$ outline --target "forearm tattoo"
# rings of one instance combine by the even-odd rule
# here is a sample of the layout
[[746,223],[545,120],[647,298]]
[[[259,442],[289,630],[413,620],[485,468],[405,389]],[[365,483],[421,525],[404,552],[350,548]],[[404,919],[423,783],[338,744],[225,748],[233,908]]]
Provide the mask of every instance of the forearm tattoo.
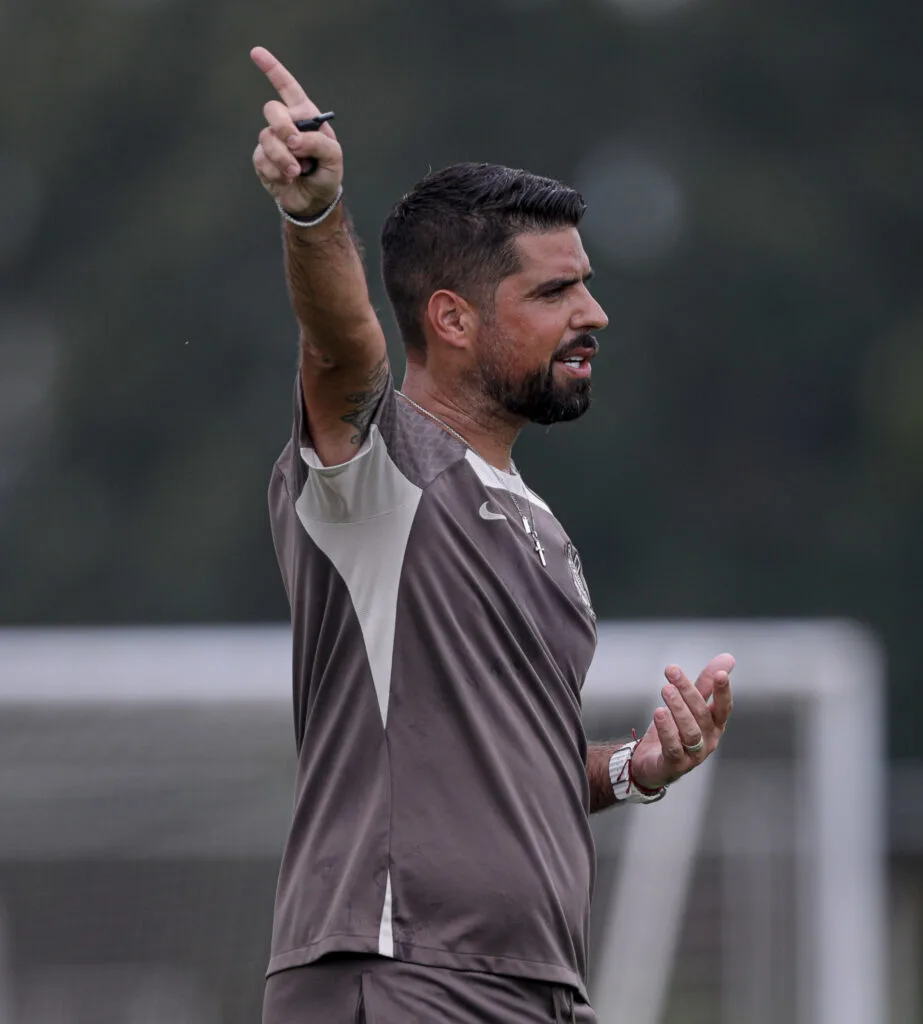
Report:
[[341,419],[355,428],[355,432],[350,439],[351,444],[360,445],[366,436],[371,420],[389,378],[389,370],[387,357],[383,357],[365,379],[363,389],[345,397],[351,408]]

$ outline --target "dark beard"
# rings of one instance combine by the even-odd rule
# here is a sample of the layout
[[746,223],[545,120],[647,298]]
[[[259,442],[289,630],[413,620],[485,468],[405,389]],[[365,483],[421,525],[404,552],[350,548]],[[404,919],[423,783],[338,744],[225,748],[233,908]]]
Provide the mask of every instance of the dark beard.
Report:
[[485,392],[503,406],[508,412],[538,424],[546,425],[574,420],[584,414],[591,404],[591,381],[587,379],[576,379],[565,384],[556,383],[551,365],[546,372],[536,371],[517,384],[491,376],[484,379]]
[[[591,380],[587,378],[577,378],[558,384],[554,376],[554,362],[545,370],[538,370],[516,383],[501,375],[494,367],[482,367],[482,386],[484,393],[502,405],[504,409],[514,415],[542,425],[571,421],[583,415],[591,405]],[[584,342],[582,338],[568,345],[568,349],[574,349]],[[592,339],[588,339],[595,348],[596,342]]]

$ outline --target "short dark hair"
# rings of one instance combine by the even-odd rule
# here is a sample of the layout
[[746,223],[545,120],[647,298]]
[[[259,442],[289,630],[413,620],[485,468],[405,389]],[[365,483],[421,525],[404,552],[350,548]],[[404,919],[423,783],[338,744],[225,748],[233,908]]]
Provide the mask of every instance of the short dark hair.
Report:
[[495,290],[504,278],[518,271],[520,264],[513,240],[522,232],[540,232],[579,225],[586,208],[582,195],[558,181],[494,164],[461,163],[427,176],[397,203],[382,228],[382,278],[406,347],[425,352],[426,346],[421,320],[424,306],[435,291],[444,288],[457,292],[489,314]]

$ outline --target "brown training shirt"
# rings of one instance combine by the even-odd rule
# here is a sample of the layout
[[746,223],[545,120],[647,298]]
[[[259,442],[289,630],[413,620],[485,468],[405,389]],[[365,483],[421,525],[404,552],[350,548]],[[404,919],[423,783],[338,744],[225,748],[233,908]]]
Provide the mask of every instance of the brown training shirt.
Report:
[[[376,953],[424,965],[498,973],[572,985],[585,996],[588,920],[596,859],[588,819],[587,748],[581,713],[581,689],[596,646],[595,620],[577,552],[546,504],[526,488],[519,476],[498,471],[398,396],[390,380],[363,445],[350,463],[324,468],[310,446],[297,384],[293,435],[274,468],[270,488],[271,530],[292,613],[294,714],[298,760],[293,820],[280,871],[268,974],[311,962],[330,952]],[[525,510],[527,494],[548,564],[543,567],[509,491]]]

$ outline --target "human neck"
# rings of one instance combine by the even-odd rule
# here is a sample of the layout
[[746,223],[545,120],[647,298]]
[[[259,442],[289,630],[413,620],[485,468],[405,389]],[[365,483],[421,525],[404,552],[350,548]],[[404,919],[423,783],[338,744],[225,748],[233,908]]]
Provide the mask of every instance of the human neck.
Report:
[[495,468],[506,471],[510,470],[512,448],[522,427],[522,422],[514,419],[507,413],[496,408],[481,394],[469,394],[466,389],[451,389],[440,386],[422,366],[409,362],[401,389],[406,396],[457,432],[474,451]]

